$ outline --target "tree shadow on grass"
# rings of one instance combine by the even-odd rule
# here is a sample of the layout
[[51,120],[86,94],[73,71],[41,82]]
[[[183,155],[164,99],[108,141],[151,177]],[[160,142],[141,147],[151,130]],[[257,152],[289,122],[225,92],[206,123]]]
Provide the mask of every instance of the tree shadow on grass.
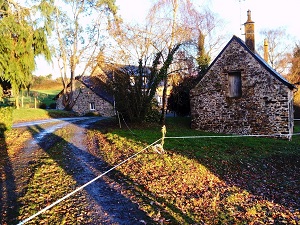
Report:
[[[129,177],[125,175],[116,168],[111,174],[114,179],[119,180],[126,183],[134,194],[138,202],[143,202],[140,204],[146,205],[149,211],[154,214],[151,217],[157,221],[157,224],[163,223],[170,224],[181,224],[183,223],[178,221],[184,221],[184,224],[198,224],[191,216],[184,212],[174,204],[170,203],[167,199],[151,192],[147,189],[150,187],[146,187],[138,182],[129,178]],[[102,120],[93,127],[91,128],[97,130],[102,132],[100,133],[106,133],[116,128],[115,122],[111,120]],[[134,134],[133,134],[136,139],[138,137]],[[172,215],[176,215],[176,219],[174,216]]]
[[[30,132],[36,137],[37,144],[69,175],[71,175],[76,182],[78,187],[85,184],[109,169],[110,167],[99,158],[91,154],[72,143],[70,143],[59,136],[52,133],[44,135],[41,141],[38,135],[47,131],[40,126],[36,125],[29,128]],[[84,189],[88,194],[90,199],[91,199],[95,202],[96,210],[100,216],[96,221],[93,217],[95,223],[100,223],[99,218],[106,224],[143,224],[142,221],[144,221],[148,224],[156,224],[146,214],[146,213],[139,209],[137,204],[135,204],[129,199],[120,193],[121,189],[114,181],[104,176],[84,188]],[[65,146],[62,148],[57,148],[56,145],[58,142],[60,146]],[[78,122],[79,127],[81,122]]]
[[[169,151],[197,161],[227,184],[231,186],[235,186],[254,195],[259,199],[267,200],[278,204],[289,209],[293,212],[299,210],[300,206],[299,190],[300,170],[299,146],[300,137],[296,135],[291,142],[284,140],[279,140],[267,138],[251,138],[241,141],[241,139],[204,139],[197,141],[197,139],[165,139],[165,149]],[[167,136],[172,136],[172,131],[176,132],[177,136],[190,136],[188,135],[178,135],[179,132],[171,128],[170,124]],[[141,138],[132,135],[130,138],[139,142]],[[268,150],[262,148],[256,143],[262,143]],[[289,153],[287,146],[293,151]],[[182,133],[188,128],[184,127]],[[178,129],[177,125],[174,129]],[[254,147],[250,145],[253,143]]]
[[[242,145],[238,146],[239,141],[224,139],[223,144],[221,140],[214,146],[209,139],[201,139],[202,142],[200,147],[197,147],[197,142],[191,140],[191,145],[194,145],[194,150],[179,151],[175,149],[171,150],[176,153],[192,159],[196,159],[200,163],[229,185],[239,187],[260,198],[276,203],[293,210],[298,210],[300,206],[299,190],[300,170],[300,164],[299,153],[290,153],[285,150],[273,152],[271,148],[268,152],[264,150],[249,148],[244,148]],[[270,146],[279,145],[284,149],[289,142],[285,140],[270,140],[275,142]],[[207,148],[205,151],[200,149],[207,143]],[[291,148],[296,148],[300,149],[299,145],[294,144]],[[264,138],[261,139],[262,143],[265,143]],[[245,142],[252,140],[246,138]],[[215,151],[214,148],[221,148]],[[260,155],[260,151],[264,152]],[[252,139],[259,139],[254,137]],[[175,141],[171,139],[168,141]]]
[[0,123],[0,224],[10,224],[15,221],[18,215],[17,204],[15,204],[17,200],[16,189],[15,179],[12,164],[10,158],[7,151],[7,147],[5,135],[6,127],[4,124]]

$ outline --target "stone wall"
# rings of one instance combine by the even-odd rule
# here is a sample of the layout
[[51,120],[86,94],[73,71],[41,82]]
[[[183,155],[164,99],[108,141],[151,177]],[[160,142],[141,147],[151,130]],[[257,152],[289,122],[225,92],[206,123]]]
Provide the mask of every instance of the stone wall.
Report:
[[[78,115],[82,116],[86,114],[91,112],[105,117],[110,117],[115,115],[114,109],[112,104],[102,98],[96,94],[90,89],[84,85],[80,85],[80,88],[77,88],[74,94],[75,98],[77,98],[75,104],[72,108],[74,112],[78,113]],[[56,103],[57,103],[57,109],[64,109],[63,105],[62,104],[62,96],[60,96]],[[94,103],[95,107],[95,109],[94,110],[90,109],[90,103]]]
[[[279,80],[270,74],[265,67],[258,63],[256,59],[242,46],[237,41],[233,40],[224,50],[211,67],[208,72],[191,92],[191,108],[192,128],[220,133],[243,134],[291,134],[293,131],[293,112],[292,108],[293,102],[293,92]],[[229,92],[229,75],[232,73],[239,73],[241,78],[241,96],[237,97],[230,97]]]

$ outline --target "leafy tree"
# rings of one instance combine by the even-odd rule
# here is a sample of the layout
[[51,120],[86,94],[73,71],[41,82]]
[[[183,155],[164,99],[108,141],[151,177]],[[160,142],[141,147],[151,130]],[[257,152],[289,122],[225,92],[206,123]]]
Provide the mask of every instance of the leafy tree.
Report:
[[51,33],[51,24],[50,15],[52,11],[52,1],[43,0],[28,7],[24,7],[12,0],[0,0],[0,32],[1,36],[0,43],[0,78],[11,83],[13,93],[16,97],[16,106],[19,107],[18,98],[19,90],[27,86],[31,82],[32,73],[35,69],[35,62],[34,60],[37,55],[42,55],[49,61],[51,57],[46,35]]
[[152,63],[152,67],[144,67],[141,59],[138,67],[132,66],[122,66],[118,67],[113,70],[113,77],[112,81],[110,85],[110,89],[113,93],[115,97],[116,105],[117,110],[122,113],[125,117],[131,121],[145,121],[148,115],[152,113],[153,109],[153,101],[157,88],[159,84],[163,79],[166,70],[170,65],[173,56],[180,46],[176,45],[172,50],[168,56],[168,60],[166,60],[161,66],[160,64],[161,52],[157,53]]
[[[56,46],[55,50],[61,74],[61,78],[63,85],[63,104],[66,110],[71,110],[75,102],[74,89],[75,91],[75,79],[76,75],[82,75],[89,71],[89,69],[93,68],[96,61],[96,57],[103,47],[103,40],[105,40],[106,29],[113,27],[113,22],[117,22],[118,20],[116,13],[118,8],[115,5],[115,0],[100,0],[96,1],[84,0],[63,0],[56,6],[55,19],[55,39]],[[70,91],[68,88],[69,85]]]

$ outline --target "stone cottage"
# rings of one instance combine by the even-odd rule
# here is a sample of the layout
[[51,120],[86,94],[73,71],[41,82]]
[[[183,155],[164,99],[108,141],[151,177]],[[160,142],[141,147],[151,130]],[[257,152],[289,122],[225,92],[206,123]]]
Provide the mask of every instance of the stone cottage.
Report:
[[220,133],[237,134],[272,135],[279,134],[286,138],[290,138],[293,131],[293,91],[296,87],[291,84],[282,76],[278,73],[262,58],[255,52],[254,23],[251,19],[251,12],[248,10],[248,19],[245,24],[245,42],[234,35],[224,48],[210,65],[207,72],[201,80],[190,93],[191,113],[191,126],[195,129],[203,130]]
[[[114,106],[114,102],[113,98],[105,89],[101,80],[95,76],[81,76],[76,78],[76,89],[74,94],[75,98],[75,103],[71,110],[77,113],[81,116],[86,114],[91,113],[102,116],[109,117],[115,115]],[[56,108],[63,110],[64,108],[62,101],[62,92],[56,96]]]

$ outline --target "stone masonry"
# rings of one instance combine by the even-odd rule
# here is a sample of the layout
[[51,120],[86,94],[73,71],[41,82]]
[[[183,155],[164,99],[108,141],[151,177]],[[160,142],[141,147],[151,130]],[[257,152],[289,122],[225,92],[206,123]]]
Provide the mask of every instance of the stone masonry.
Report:
[[[93,113],[101,116],[110,117],[114,115],[115,115],[113,105],[108,101],[103,98],[97,94],[92,90],[82,83],[78,81],[76,81],[77,83],[77,87],[75,92],[74,95],[76,99],[76,102],[72,109],[74,112],[78,113],[78,115],[82,116],[88,113]],[[59,96],[59,97],[56,102],[57,106],[57,109],[64,109],[63,105],[62,104],[62,96]],[[91,109],[91,105],[92,103],[93,107]]]
[[[233,37],[209,68],[208,71],[202,79],[190,93],[191,101],[191,128],[219,133],[242,134],[256,134],[261,135],[280,134],[285,135],[293,133],[293,86],[290,84],[281,76],[273,70],[257,55],[249,50],[243,41],[234,35]],[[238,74],[241,80],[235,84],[240,85],[240,95],[235,96],[231,96],[230,91],[231,85],[230,74]]]

